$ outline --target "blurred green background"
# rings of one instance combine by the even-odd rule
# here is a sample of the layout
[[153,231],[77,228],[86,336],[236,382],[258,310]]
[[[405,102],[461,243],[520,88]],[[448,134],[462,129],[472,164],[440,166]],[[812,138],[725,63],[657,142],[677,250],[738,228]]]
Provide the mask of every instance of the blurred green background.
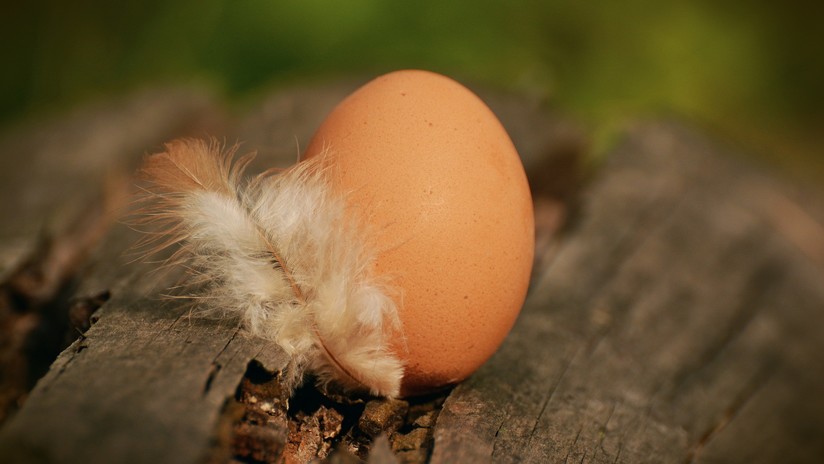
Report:
[[352,73],[375,74],[399,68],[428,68],[470,82],[492,85],[540,96],[588,126],[597,140],[605,138],[627,120],[659,114],[680,114],[789,170],[824,180],[824,110],[824,52],[824,2],[786,1],[568,1],[435,1],[395,2],[375,0],[326,1],[224,0],[153,0],[117,2],[98,0],[35,0],[4,7],[1,35],[4,52],[0,117],[4,123],[40,115],[91,99],[122,93],[138,87],[169,83],[207,85],[232,102],[246,102],[266,89],[290,81]]

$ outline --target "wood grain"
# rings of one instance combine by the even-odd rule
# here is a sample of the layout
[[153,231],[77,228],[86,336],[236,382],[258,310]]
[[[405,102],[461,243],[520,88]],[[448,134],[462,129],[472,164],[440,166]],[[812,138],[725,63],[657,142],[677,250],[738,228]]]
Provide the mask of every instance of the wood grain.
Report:
[[824,313],[824,274],[815,261],[770,222],[770,205],[762,200],[765,192],[788,200],[792,190],[751,168],[718,145],[676,123],[651,123],[635,127],[612,153],[585,196],[580,217],[541,272],[517,324],[499,353],[468,381],[457,387],[447,400],[436,424],[433,462],[816,462],[824,456],[824,400],[814,392],[824,389],[822,365]]
[[8,413],[16,409],[36,380],[43,375],[54,357],[76,336],[66,309],[76,283],[75,276],[110,228],[127,201],[131,183],[126,180],[146,152],[154,149],[168,137],[212,127],[215,112],[209,98],[188,90],[155,90],[75,109],[63,115],[22,122],[4,129],[0,137],[0,372],[0,424]]

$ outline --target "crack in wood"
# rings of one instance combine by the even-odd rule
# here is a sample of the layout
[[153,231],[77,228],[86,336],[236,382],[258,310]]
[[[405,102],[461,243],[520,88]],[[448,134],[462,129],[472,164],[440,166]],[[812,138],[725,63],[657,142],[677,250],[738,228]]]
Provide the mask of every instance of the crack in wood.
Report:
[[217,360],[227,349],[231,345],[238,335],[242,329],[239,325],[238,327],[236,327],[231,336],[220,350],[214,357],[213,362],[217,362]]
[[505,414],[501,419],[496,429],[494,434],[492,446],[492,450],[490,454],[490,458],[494,458],[500,449],[499,442],[498,438],[501,431],[504,426],[509,418],[509,414]]
[[597,445],[593,450],[593,456],[597,454],[597,450],[599,449],[603,452],[605,456],[608,456],[608,452],[604,449],[603,444],[607,434],[607,428],[617,406],[616,403],[613,403],[607,418],[603,424],[600,429],[600,437],[599,441]]
[[223,366],[220,362],[213,361],[212,366],[209,372],[206,380],[204,386],[202,394],[204,395],[208,394],[211,388],[213,382],[219,373]]
[[[506,417],[502,418],[497,427],[494,436],[496,440],[499,435],[501,430],[506,423],[507,417],[505,416]],[[497,446],[497,439],[496,441],[493,445],[493,455],[495,454],[495,450]]]
[[241,329],[240,327],[237,327],[224,345],[213,358],[210,370],[205,381],[202,394],[204,395],[208,394],[215,379],[219,374],[223,366],[218,360],[232,343],[234,341]]
[[568,462],[570,455],[571,455],[575,445],[576,445],[583,430],[584,426],[583,423],[578,430],[571,445],[568,447],[567,452],[564,459],[564,464],[568,464]]
[[559,386],[566,375],[570,367],[581,352],[580,350],[566,361],[562,368],[562,370],[556,381],[552,385],[547,395],[543,401],[539,412],[536,418],[528,438],[527,441],[527,446],[530,446],[541,418],[544,414],[548,405],[554,396]]
[[772,364],[766,367],[749,382],[724,410],[717,420],[712,424],[701,434],[696,442],[688,448],[684,463],[689,464],[695,463],[701,453],[708,445],[715,438],[737,417],[740,412],[770,380],[777,371],[777,366]]
[[189,317],[189,314],[186,312],[180,312],[169,322],[167,326],[162,329],[155,332],[149,337],[145,344],[146,348],[156,343],[156,341],[165,336],[166,336],[167,332],[171,332],[175,327],[181,319]]
[[614,459],[612,462],[612,464],[614,464],[618,463],[620,458],[623,447],[623,443],[620,441],[619,440],[618,446],[618,450]]

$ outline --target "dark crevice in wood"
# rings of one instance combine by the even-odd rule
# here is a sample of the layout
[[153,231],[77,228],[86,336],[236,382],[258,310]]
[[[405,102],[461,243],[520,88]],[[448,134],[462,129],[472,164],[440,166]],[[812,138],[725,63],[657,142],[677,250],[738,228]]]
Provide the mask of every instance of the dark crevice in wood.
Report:
[[222,364],[218,362],[213,362],[212,367],[208,375],[204,386],[203,393],[205,396],[210,391],[212,384],[216,377],[219,373],[222,368]]
[[268,372],[259,362],[253,360],[249,363],[245,374],[233,397],[234,407],[228,410],[233,417],[231,431],[228,438],[229,456],[242,462],[256,463],[277,462],[284,450],[287,443],[289,426],[287,417],[288,397],[277,380],[277,373]]
[[111,298],[111,293],[108,289],[95,294],[73,298],[70,303],[68,314],[70,325],[77,332],[82,335],[93,325],[97,322],[98,318],[97,311],[101,306]]
[[101,203],[92,203],[89,208],[64,230],[52,235],[43,235],[33,253],[0,284],[0,370],[6,375],[0,376],[0,425],[21,406],[27,394],[47,371],[59,353],[84,334],[92,323],[92,315],[110,296],[106,291],[86,297],[72,298],[77,287],[78,278],[89,252],[112,223]]
[[300,388],[290,397],[282,386],[279,374],[268,371],[258,361],[253,360],[249,364],[246,372],[234,396],[224,408],[217,432],[221,444],[212,453],[213,462],[220,456],[247,463],[300,462],[334,457],[342,459],[369,459],[373,441],[382,436],[388,437],[391,448],[403,463],[423,463],[430,457],[432,442],[432,429],[441,406],[448,392],[404,400],[389,400],[366,397],[354,397],[337,392],[319,390],[310,382]]
[[572,444],[568,447],[567,452],[564,458],[564,464],[567,464],[570,456],[574,450],[575,444],[577,444],[579,438],[583,430],[584,426],[583,423],[579,428],[573,440]]
[[[497,439],[499,435],[501,430],[506,423],[507,418],[505,416],[505,418],[501,420],[496,429],[494,436]],[[493,456],[495,453],[494,454],[495,449],[495,446],[493,446]],[[498,443],[494,444],[497,445],[497,444]]]

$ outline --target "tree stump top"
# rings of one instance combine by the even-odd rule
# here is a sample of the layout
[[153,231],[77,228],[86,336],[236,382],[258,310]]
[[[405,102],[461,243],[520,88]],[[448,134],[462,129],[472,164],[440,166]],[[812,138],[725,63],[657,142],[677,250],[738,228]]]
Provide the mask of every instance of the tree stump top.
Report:
[[508,128],[527,168],[535,200],[538,246],[531,290],[518,322],[500,350],[475,375],[444,394],[405,401],[344,398],[305,388],[289,401],[278,388],[277,373],[287,361],[275,345],[251,337],[233,321],[191,317],[188,306],[158,298],[178,276],[154,271],[151,264],[132,263],[126,253],[136,234],[117,220],[128,201],[129,175],[143,156],[175,136],[209,133],[259,149],[258,166],[289,165],[324,116],[355,85],[347,82],[280,90],[241,117],[231,119],[206,98],[189,92],[163,91],[139,95],[5,133],[0,139],[2,187],[0,238],[0,455],[2,462],[300,462],[322,457],[339,462],[634,462],[820,462],[824,456],[824,357],[824,227],[824,195],[768,174],[731,149],[678,121],[652,121],[629,128],[594,175],[582,185],[580,171],[582,137],[575,127],[533,100],[480,91]]

